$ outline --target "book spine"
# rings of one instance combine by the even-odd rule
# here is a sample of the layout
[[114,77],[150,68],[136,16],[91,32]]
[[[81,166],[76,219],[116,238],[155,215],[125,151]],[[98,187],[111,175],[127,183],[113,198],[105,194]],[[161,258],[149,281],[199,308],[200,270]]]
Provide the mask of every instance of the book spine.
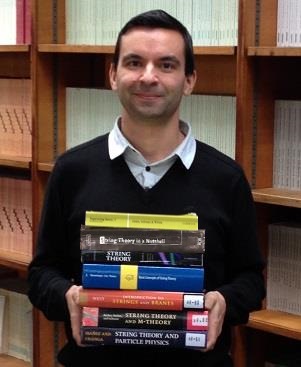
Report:
[[86,327],[81,327],[81,340],[83,344],[103,346],[111,345],[138,346],[148,346],[152,347],[156,346],[161,347],[184,348],[202,348],[206,347],[207,335],[207,331],[195,331],[173,330],[136,329],[116,328]]
[[208,311],[204,310],[205,311],[196,310],[180,312],[170,311],[172,312],[162,311],[142,311],[123,309],[103,309],[96,307],[83,307],[82,326],[106,327],[121,328],[143,328],[147,329],[160,328],[160,330],[185,330],[204,331],[208,330]]
[[80,306],[85,307],[113,308],[116,309],[120,308],[135,309],[154,310],[177,311],[196,309],[200,310],[204,310],[204,293],[165,292],[159,291],[137,291],[92,289],[82,289],[79,293],[79,297],[78,301]]
[[105,251],[97,250],[81,250],[81,259],[82,263],[100,263],[117,264],[146,265],[151,266],[194,267],[203,267],[203,254],[196,253],[162,252],[149,252],[127,251],[119,251],[109,250]]
[[205,249],[205,230],[191,230],[187,231],[179,230],[165,230],[143,229],[121,228],[103,228],[83,226],[81,228],[80,244],[81,250],[100,250],[104,251],[108,250],[123,251],[142,251],[157,252],[161,251],[170,252],[179,252],[204,253]]
[[204,268],[161,267],[154,266],[121,265],[101,264],[83,264],[82,275],[82,286],[85,288],[123,289],[142,290],[175,291],[198,292],[202,292],[204,287]]
[[131,228],[160,229],[183,230],[194,230],[198,229],[198,218],[196,214],[174,215],[155,214],[135,213],[102,212],[92,211],[86,211],[85,225],[97,227],[108,227]]

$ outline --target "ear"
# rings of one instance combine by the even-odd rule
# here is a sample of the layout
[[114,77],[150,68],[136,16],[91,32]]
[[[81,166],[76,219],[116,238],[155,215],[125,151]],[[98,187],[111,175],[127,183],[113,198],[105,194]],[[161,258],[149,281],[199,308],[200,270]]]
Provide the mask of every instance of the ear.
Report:
[[114,89],[114,92],[117,88],[116,74],[117,72],[115,65],[116,64],[111,63],[110,65],[109,74],[110,84],[113,91]]
[[197,76],[196,71],[195,71],[190,75],[188,75],[184,78],[186,78],[184,86],[183,94],[186,96],[190,95],[192,92],[194,88],[196,82]]

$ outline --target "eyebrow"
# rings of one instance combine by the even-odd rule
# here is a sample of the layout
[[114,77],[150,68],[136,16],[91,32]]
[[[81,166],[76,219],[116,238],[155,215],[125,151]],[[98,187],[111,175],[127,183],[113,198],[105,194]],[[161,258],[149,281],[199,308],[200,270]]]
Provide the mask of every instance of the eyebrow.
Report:
[[[174,56],[164,56],[158,59],[162,62],[167,62],[167,61],[175,63],[175,64],[180,65],[180,62],[178,58]],[[122,62],[125,62],[132,59],[143,59],[143,57],[138,54],[132,53],[126,55],[122,58]]]

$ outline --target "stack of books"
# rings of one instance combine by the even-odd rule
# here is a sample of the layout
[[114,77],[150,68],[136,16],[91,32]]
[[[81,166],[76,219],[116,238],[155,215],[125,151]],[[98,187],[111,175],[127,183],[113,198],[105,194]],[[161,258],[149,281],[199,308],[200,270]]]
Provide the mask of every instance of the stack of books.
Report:
[[168,215],[102,212],[86,212],[86,220],[81,229],[81,255],[83,268],[82,279],[83,288],[80,293],[80,304],[83,308],[81,332],[82,344],[98,345],[128,345],[200,348],[206,347],[208,323],[208,314],[204,307],[204,278],[203,257],[205,249],[205,230],[198,229],[198,219],[195,214],[177,215]]

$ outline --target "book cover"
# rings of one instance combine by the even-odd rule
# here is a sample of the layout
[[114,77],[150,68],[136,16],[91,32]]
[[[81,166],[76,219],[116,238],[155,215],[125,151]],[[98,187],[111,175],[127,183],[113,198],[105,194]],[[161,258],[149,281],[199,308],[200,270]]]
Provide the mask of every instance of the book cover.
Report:
[[139,309],[150,310],[181,311],[187,309],[193,309],[204,310],[204,293],[167,292],[159,291],[125,290],[84,289],[81,289],[79,293],[79,297],[78,301],[80,306],[107,308],[116,308]]
[[96,307],[83,307],[82,326],[106,327],[121,328],[140,328],[149,329],[158,328],[161,330],[187,330],[204,331],[208,329],[208,311],[195,310],[179,312],[174,311],[140,310],[116,309],[104,309]]
[[109,250],[105,251],[97,250],[81,250],[81,259],[82,263],[97,263],[142,265],[154,266],[197,267],[203,267],[203,253],[190,253],[168,252],[155,252],[121,251]]
[[205,253],[205,229],[193,230],[177,230],[124,228],[114,228],[92,227],[82,225],[80,232],[80,246],[81,250],[99,250],[144,251],[156,252],[154,251],[176,252]]
[[136,228],[155,229],[194,230],[198,230],[198,218],[196,214],[192,213],[181,215],[157,214],[135,213],[107,212],[93,211],[86,211],[85,225],[89,226],[104,227]]
[[196,331],[174,330],[139,329],[113,328],[89,327],[85,327],[81,326],[81,340],[83,344],[103,346],[111,345],[136,346],[148,346],[152,347],[156,346],[161,347],[186,348],[202,348],[206,347],[207,335],[207,331]]
[[121,265],[103,264],[83,264],[82,275],[82,286],[85,288],[123,289],[142,290],[176,291],[197,292],[202,292],[204,287],[204,268],[161,267],[153,266]]

